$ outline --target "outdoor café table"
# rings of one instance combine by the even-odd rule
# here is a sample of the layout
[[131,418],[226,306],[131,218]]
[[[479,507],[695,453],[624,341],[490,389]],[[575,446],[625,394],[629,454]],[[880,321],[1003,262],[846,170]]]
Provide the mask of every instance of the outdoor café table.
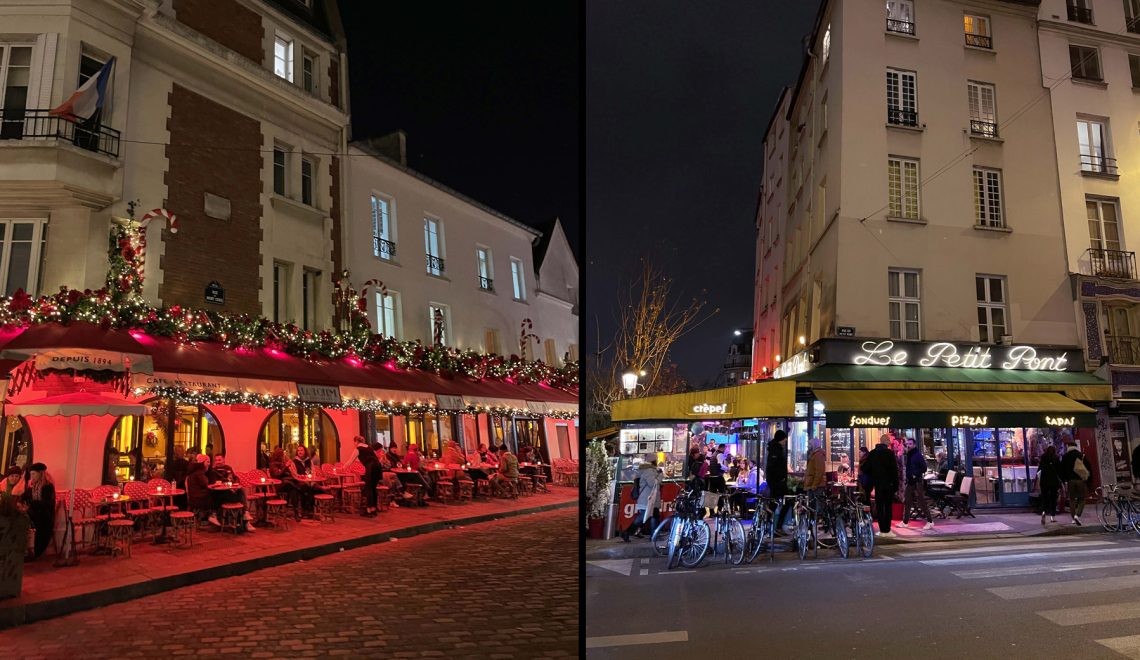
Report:
[[[391,470],[400,480],[402,484],[414,483],[423,487],[424,483],[418,471],[407,467],[399,467]],[[424,495],[422,489],[417,496],[417,502],[421,502]],[[412,479],[413,476],[418,477],[418,479]]]
[[166,544],[169,540],[167,534],[173,497],[185,494],[184,490],[172,488],[159,488],[148,492],[148,497],[159,500],[163,508],[162,525],[161,535],[154,540],[154,544]]
[[[281,485],[281,480],[272,478],[261,477],[257,480],[253,481],[253,486],[256,492],[261,492],[268,499],[270,495],[274,494],[276,486]],[[266,522],[266,518],[267,510],[266,506],[259,506],[260,513],[258,522],[262,523]]]
[[[108,518],[100,523],[97,536],[105,538],[108,531],[108,525],[113,508],[119,507],[119,513],[123,514],[126,506],[131,500],[129,496],[116,493],[98,500],[92,501],[96,509],[96,514],[99,515],[101,510],[106,508]],[[103,552],[110,553],[110,548],[100,545],[92,553],[99,554]]]

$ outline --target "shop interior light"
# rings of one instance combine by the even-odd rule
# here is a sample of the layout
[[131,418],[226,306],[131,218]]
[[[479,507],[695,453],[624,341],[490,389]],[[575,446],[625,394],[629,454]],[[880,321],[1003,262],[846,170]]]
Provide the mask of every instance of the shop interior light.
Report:
[[778,364],[781,360],[781,357],[778,353],[775,357],[775,360]]
[[800,335],[798,339],[799,343],[801,346],[806,345],[806,340],[805,336]]

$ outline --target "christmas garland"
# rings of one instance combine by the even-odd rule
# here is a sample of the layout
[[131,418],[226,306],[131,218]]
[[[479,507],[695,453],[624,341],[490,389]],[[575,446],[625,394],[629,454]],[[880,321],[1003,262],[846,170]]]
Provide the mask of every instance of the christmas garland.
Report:
[[349,332],[311,331],[289,324],[277,323],[258,316],[186,308],[176,305],[157,309],[142,298],[145,245],[134,221],[112,229],[109,244],[109,269],[104,288],[80,291],[62,286],[58,294],[33,298],[21,289],[9,297],[0,297],[0,326],[25,326],[44,323],[92,322],[104,328],[125,329],[170,338],[181,343],[217,342],[232,350],[270,349],[308,360],[328,359],[375,363],[398,369],[417,369],[451,377],[491,378],[523,383],[541,383],[575,393],[579,382],[579,364],[572,360],[561,368],[511,355],[507,357],[438,345],[428,346],[419,341],[400,341],[372,333],[365,309],[354,308]]

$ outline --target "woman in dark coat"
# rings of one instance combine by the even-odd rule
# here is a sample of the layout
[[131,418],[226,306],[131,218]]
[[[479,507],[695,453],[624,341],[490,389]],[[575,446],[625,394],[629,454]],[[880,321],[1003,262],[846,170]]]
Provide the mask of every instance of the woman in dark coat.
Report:
[[35,531],[33,559],[39,558],[50,544],[54,533],[54,524],[56,504],[54,481],[46,470],[46,465],[42,463],[35,463],[30,468],[27,486],[22,497],[23,502],[27,508],[28,514]]
[[189,508],[197,513],[208,512],[213,509],[213,501],[208,486],[205,461],[210,460],[202,454],[201,459],[191,465],[186,480],[186,489]]
[[1045,525],[1047,513],[1051,522],[1056,522],[1055,518],[1059,491],[1061,486],[1060,469],[1061,465],[1055,446],[1050,444],[1046,449],[1039,461],[1038,472],[1038,477],[1041,494],[1041,523]]

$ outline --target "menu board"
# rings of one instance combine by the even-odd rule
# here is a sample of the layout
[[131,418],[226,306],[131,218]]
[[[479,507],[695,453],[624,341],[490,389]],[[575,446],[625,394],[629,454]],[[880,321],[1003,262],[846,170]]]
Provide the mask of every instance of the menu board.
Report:
[[620,450],[623,455],[645,454],[661,452],[672,453],[674,430],[670,427],[662,427],[660,428],[648,428],[622,429],[620,433]]

